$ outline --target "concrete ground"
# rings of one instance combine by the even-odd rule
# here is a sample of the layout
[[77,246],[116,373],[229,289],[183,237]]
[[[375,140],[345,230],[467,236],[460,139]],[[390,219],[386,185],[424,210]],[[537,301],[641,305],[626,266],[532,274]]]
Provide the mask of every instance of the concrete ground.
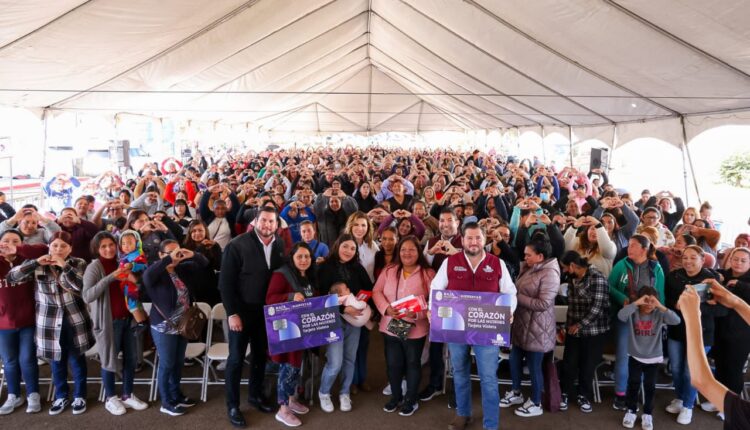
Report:
[[[226,418],[223,386],[209,386],[207,403],[200,403],[182,417],[172,417],[159,413],[158,401],[142,412],[128,410],[127,414],[118,417],[110,415],[102,404],[95,400],[99,388],[98,384],[89,384],[88,412],[74,417],[69,409],[60,415],[52,417],[47,412],[49,405],[45,404],[42,413],[28,416],[21,407],[8,416],[0,416],[0,429],[17,429],[74,430],[93,429],[102,430],[126,428],[132,430],[176,428],[185,429],[233,429]],[[402,417],[395,413],[387,414],[381,409],[388,399],[379,392],[386,384],[382,338],[373,332],[369,357],[369,381],[375,391],[367,393],[361,392],[353,396],[353,411],[346,413],[337,411],[331,414],[323,413],[316,404],[308,415],[302,416],[303,428],[312,430],[419,429],[445,429],[454,416],[454,410],[448,408],[447,396],[439,396],[428,402],[422,402],[417,412],[412,417]],[[568,412],[549,413],[533,418],[516,417],[508,408],[501,410],[500,429],[574,430],[600,430],[621,428],[622,413],[611,408],[612,388],[603,388],[603,403],[594,405],[593,413],[583,414],[573,404]],[[691,428],[705,430],[722,428],[722,422],[713,415],[696,408],[691,426],[681,426],[675,422],[675,416],[665,413],[664,408],[672,399],[672,390],[658,390],[656,397],[654,420],[655,429],[663,430]],[[262,414],[246,406],[241,407],[251,429],[281,429],[286,427],[276,421],[273,414]],[[474,422],[468,429],[481,430],[481,407],[478,384],[474,384]],[[200,385],[184,385],[183,390],[189,397],[200,398]],[[135,392],[142,400],[148,397],[148,386],[136,386]],[[200,367],[186,368],[185,376],[198,376]],[[96,363],[90,363],[90,375],[95,375],[99,368]],[[42,366],[42,376],[48,376],[48,366]],[[137,377],[148,377],[150,370],[144,370]],[[500,386],[501,394],[509,387]],[[243,397],[247,391],[243,386]],[[41,387],[46,392],[46,384]]]

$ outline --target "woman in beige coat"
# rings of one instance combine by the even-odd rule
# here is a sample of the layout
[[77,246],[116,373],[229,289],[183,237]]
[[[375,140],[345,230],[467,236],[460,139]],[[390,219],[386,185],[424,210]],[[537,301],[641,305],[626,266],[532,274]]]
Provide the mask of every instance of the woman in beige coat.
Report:
[[[501,408],[522,404],[514,413],[519,416],[528,417],[542,415],[541,398],[543,386],[542,363],[544,354],[555,347],[555,325],[554,300],[560,286],[560,269],[556,258],[552,257],[552,247],[545,235],[536,235],[525,248],[521,273],[516,281],[518,305],[514,315],[511,331],[512,348],[510,358],[512,385],[512,390],[507,392],[500,402]],[[522,373],[522,361],[525,356],[530,373],[532,389],[531,397],[524,403],[520,390]]]

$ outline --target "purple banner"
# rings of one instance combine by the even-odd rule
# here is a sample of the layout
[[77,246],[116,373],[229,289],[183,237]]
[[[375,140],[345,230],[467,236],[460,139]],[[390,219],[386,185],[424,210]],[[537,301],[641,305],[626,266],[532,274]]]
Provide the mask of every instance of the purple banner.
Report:
[[448,290],[432,290],[431,298],[430,340],[437,342],[492,346],[510,346],[511,306],[512,297],[506,294]]
[[315,297],[299,302],[294,301],[264,306],[264,311],[269,350],[270,354],[278,354],[306,349],[338,342],[343,340],[341,318],[339,311],[338,297],[334,295]]

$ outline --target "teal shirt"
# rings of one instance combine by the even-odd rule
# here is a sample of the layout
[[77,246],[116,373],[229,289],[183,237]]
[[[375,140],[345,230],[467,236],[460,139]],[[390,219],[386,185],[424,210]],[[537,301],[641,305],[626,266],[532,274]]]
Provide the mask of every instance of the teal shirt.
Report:
[[[628,273],[633,271],[633,263],[628,257],[615,264],[609,276],[609,288],[612,307],[611,311],[615,316],[624,305],[624,301],[629,298],[627,292],[629,282]],[[657,261],[650,261],[649,264],[651,268],[654,281],[654,287],[658,294],[659,301],[663,304],[665,303],[665,278],[664,273],[660,265]]]

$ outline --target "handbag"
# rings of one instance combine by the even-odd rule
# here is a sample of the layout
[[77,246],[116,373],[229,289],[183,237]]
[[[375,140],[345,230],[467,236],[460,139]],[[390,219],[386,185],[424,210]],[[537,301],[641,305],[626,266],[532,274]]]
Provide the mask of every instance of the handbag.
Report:
[[390,333],[396,335],[399,339],[404,340],[408,339],[409,332],[415,324],[402,319],[392,318],[388,324],[386,329]]
[[560,403],[562,395],[561,391],[560,382],[558,376],[557,367],[552,353],[545,353],[543,360],[543,372],[544,382],[542,404],[549,412],[558,412],[560,409]]
[[175,326],[170,319],[164,314],[158,306],[154,302],[154,306],[168,324],[179,333],[178,334],[190,341],[194,341],[200,338],[207,323],[207,317],[205,314],[195,303],[186,309]]

